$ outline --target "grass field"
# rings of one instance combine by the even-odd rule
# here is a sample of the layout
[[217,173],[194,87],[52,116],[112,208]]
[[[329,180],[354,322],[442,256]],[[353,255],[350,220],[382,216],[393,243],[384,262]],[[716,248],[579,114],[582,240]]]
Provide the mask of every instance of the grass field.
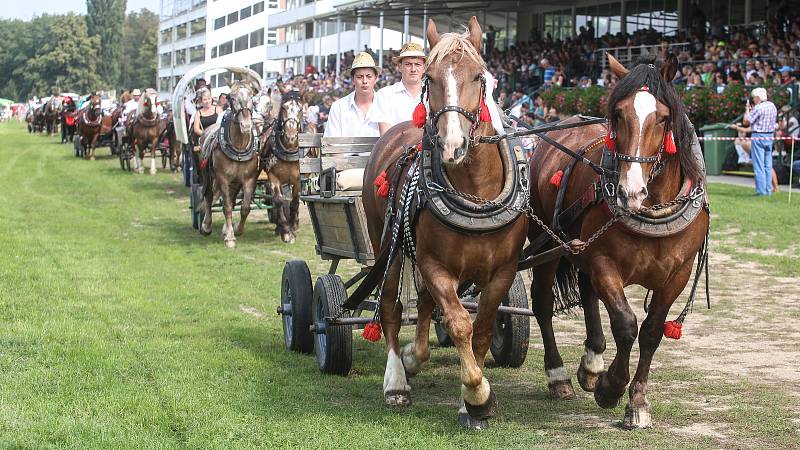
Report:
[[[627,432],[614,425],[622,418],[625,400],[617,409],[602,410],[582,391],[574,401],[560,402],[548,399],[538,329],[532,324],[532,347],[522,369],[487,368],[499,401],[499,415],[487,432],[462,432],[454,421],[459,392],[457,355],[453,349],[435,349],[431,365],[412,381],[414,405],[406,410],[391,410],[382,405],[383,347],[355,338],[354,367],[348,378],[320,375],[312,357],[285,352],[277,308],[282,265],[290,258],[308,259],[313,273],[322,274],[327,266],[315,258],[311,228],[304,225],[294,246],[281,243],[259,212],[233,251],[223,248],[217,219],[212,236],[202,237],[190,228],[187,193],[179,176],[161,172],[156,176],[125,174],[103,148],[97,162],[74,159],[70,147],[57,144],[56,137],[30,136],[18,124],[0,124],[0,411],[0,447],[43,448],[453,448],[595,448],[796,447],[800,441],[797,390],[674,364],[684,341],[668,342],[669,349],[657,354],[650,387],[655,429]],[[797,247],[799,195],[789,210],[783,194],[771,200],[752,199],[747,188],[711,186],[715,229],[724,237],[714,250],[762,263],[784,275],[798,275]],[[575,369],[582,352],[580,337],[573,336],[559,341],[569,371]],[[723,301],[711,312],[698,308],[694,316],[710,318],[733,310],[732,302]],[[581,316],[560,319],[558,329],[580,329]],[[705,401],[722,408],[696,406]],[[741,251],[742,245],[759,251]]]

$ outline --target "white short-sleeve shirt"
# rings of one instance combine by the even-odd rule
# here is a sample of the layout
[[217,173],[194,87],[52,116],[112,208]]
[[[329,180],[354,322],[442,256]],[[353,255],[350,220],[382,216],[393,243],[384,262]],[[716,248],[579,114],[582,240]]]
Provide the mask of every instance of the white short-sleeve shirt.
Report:
[[355,104],[355,92],[351,92],[350,94],[334,102],[330,109],[328,120],[325,126],[324,137],[379,137],[378,122],[374,120],[376,105],[375,98],[365,116]]
[[412,96],[401,81],[378,90],[376,96],[377,110],[375,114],[375,120],[379,123],[387,123],[391,126],[407,121],[412,120],[413,112],[420,100],[419,96]]

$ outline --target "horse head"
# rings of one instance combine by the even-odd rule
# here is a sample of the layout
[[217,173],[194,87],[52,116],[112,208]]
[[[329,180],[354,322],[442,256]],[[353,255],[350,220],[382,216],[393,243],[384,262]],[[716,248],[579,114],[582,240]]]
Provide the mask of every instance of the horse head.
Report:
[[282,96],[277,125],[278,137],[285,148],[297,148],[299,145],[299,135],[302,130],[302,124],[304,107],[304,103],[299,92],[295,91],[290,91]]
[[92,94],[89,101],[89,110],[94,118],[98,118],[102,115],[101,102],[101,98],[99,94]]
[[157,110],[158,96],[157,92],[153,89],[148,88],[140,98],[138,103],[137,112],[137,116],[145,116],[153,118],[157,115]]
[[427,36],[432,48],[428,60],[423,90],[428,96],[429,110],[427,119],[431,137],[435,136],[436,147],[442,151],[442,160],[445,164],[456,165],[466,161],[470,149],[475,145],[474,136],[480,124],[481,103],[486,87],[484,73],[486,66],[479,52],[482,36],[482,31],[475,16],[469,20],[467,31],[463,34],[451,33],[439,34],[433,20],[428,21]]
[[253,112],[255,113],[254,120],[262,124],[266,123],[272,114],[272,109],[271,88],[262,88],[252,99],[252,104]]
[[238,124],[240,131],[243,135],[249,135],[252,130],[252,103],[251,98],[252,96],[250,87],[238,81],[234,81],[231,85],[231,89],[229,95],[229,107],[233,122]]
[[656,64],[654,60],[644,62],[629,70],[609,54],[608,58],[611,70],[620,80],[609,95],[607,113],[609,127],[605,145],[616,160],[616,168],[619,174],[617,190],[618,205],[637,212],[649,194],[648,187],[653,180],[664,168],[673,153],[679,153],[681,167],[685,175],[697,180],[698,171],[689,151],[692,136],[683,106],[671,82],[677,70],[677,59],[672,54],[665,62]]

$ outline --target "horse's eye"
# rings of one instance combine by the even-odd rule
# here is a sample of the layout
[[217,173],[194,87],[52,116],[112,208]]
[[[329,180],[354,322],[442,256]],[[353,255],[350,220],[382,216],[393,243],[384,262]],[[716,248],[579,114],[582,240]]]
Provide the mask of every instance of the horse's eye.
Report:
[[478,82],[476,81],[480,81],[481,75],[479,74],[477,75],[476,75],[473,81]]

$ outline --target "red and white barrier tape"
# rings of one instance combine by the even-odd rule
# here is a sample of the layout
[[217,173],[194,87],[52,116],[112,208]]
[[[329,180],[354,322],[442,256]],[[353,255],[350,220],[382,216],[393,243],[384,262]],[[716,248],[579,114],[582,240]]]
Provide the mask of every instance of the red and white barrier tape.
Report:
[[800,141],[800,137],[796,137],[794,138],[790,136],[782,137],[705,137],[699,136],[698,139],[702,141],[733,141],[737,139],[746,140],[782,140],[791,141],[792,139]]

